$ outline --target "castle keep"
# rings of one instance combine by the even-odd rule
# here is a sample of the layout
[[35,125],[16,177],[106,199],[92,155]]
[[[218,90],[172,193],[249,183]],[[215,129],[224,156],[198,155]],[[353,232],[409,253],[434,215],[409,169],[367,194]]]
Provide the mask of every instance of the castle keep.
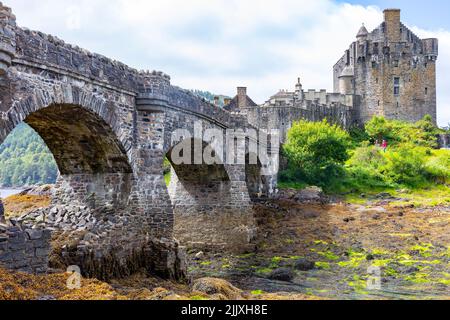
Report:
[[339,124],[345,128],[366,123],[374,116],[383,116],[389,119],[396,119],[414,122],[420,120],[426,115],[430,115],[436,123],[436,62],[438,54],[438,39],[420,39],[400,21],[400,9],[385,9],[384,14],[384,22],[377,28],[369,33],[364,24],[356,35],[356,40],[333,67],[334,93],[328,93],[324,90],[304,90],[299,78],[294,91],[282,90],[273,96],[263,105],[258,106],[246,96],[245,88],[238,88],[238,94],[225,108],[232,112],[246,114],[250,123],[266,129],[281,129],[283,138],[294,120],[303,119],[314,121],[326,119],[330,122]]

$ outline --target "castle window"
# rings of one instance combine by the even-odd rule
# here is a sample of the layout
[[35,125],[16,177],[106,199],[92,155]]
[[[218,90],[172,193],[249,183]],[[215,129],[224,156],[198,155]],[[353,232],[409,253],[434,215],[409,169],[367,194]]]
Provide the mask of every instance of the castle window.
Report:
[[399,60],[394,60],[393,62],[393,66],[396,67],[400,66],[399,65]]
[[394,95],[397,96],[400,94],[400,79],[399,77],[395,77],[394,80]]
[[428,88],[426,86],[425,91],[425,95],[428,95]]

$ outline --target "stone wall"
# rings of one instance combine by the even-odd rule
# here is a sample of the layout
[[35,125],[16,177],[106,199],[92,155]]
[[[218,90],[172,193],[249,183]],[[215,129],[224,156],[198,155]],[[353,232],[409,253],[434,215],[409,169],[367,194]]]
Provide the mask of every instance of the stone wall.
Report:
[[326,118],[330,123],[337,124],[347,129],[356,124],[357,115],[356,108],[340,104],[323,105],[317,104],[311,101],[306,101],[304,106],[283,106],[247,108],[244,112],[247,116],[248,122],[264,130],[270,130],[275,129],[280,130],[280,134],[281,142],[284,143],[287,136],[288,131],[292,126],[294,122],[303,119],[311,121],[321,121]]
[[48,268],[48,262],[50,250],[51,231],[47,229],[39,228],[32,229],[31,226],[27,226],[16,223],[12,224],[9,222],[6,224],[0,224],[0,267],[16,271],[39,274],[46,273]]

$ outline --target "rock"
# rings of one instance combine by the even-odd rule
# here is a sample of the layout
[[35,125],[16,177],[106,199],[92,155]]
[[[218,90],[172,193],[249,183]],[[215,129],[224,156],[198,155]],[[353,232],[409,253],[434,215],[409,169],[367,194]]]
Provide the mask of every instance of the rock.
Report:
[[377,199],[385,200],[392,199],[393,197],[390,193],[384,192],[385,193],[381,193],[377,195],[376,196]]
[[26,230],[27,233],[30,240],[37,240],[42,238],[43,232],[42,230],[36,229],[32,229],[30,230]]
[[53,301],[57,300],[57,298],[53,296],[47,295],[46,296],[42,296],[38,298],[37,297],[37,301]]
[[320,213],[315,211],[308,211],[304,212],[304,217],[308,219],[312,219],[320,217]]
[[294,200],[295,200],[302,203],[324,203],[325,201],[326,200],[322,189],[318,187],[309,187],[300,191],[294,196]]
[[302,271],[306,271],[313,270],[315,267],[315,262],[310,261],[306,259],[300,259],[295,262],[295,269]]
[[242,291],[235,287],[225,280],[213,278],[202,278],[195,281],[193,285],[193,291],[209,295],[214,295],[219,294],[225,296],[229,300],[242,300]]
[[381,216],[378,214],[374,214],[372,217],[372,219],[376,220],[380,220]]
[[272,280],[276,280],[281,281],[290,282],[294,279],[295,275],[294,271],[290,269],[286,268],[280,268],[273,271],[269,274],[268,278]]
[[199,260],[203,259],[205,255],[204,252],[201,251],[199,252],[196,254],[195,254],[194,258],[195,260]]

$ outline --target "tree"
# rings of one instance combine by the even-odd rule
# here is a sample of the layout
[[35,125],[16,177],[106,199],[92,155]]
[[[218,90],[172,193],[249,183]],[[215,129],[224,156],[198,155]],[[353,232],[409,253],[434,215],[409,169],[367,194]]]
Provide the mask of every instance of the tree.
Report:
[[311,184],[315,184],[326,188],[331,181],[341,176],[343,172],[343,165],[349,157],[348,150],[350,146],[350,138],[349,134],[339,127],[335,125],[331,125],[325,120],[321,122],[309,122],[303,120],[295,123],[289,131],[287,141],[283,148],[285,154],[288,159],[290,176],[296,179],[300,179],[304,182]]

